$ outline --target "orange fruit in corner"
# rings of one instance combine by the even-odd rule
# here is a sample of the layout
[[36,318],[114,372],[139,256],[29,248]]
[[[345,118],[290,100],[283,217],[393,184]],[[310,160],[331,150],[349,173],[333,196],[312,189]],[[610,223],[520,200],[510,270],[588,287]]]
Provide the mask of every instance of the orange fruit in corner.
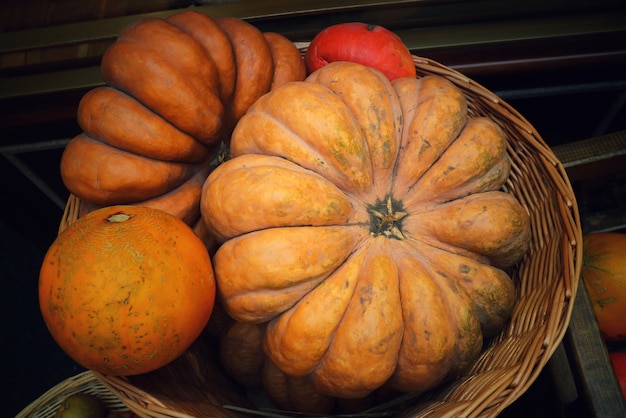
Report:
[[96,210],[80,218],[59,234],[44,256],[39,277],[39,301],[43,319],[56,342],[76,362],[89,369],[103,373],[122,376],[146,373],[166,365],[179,356],[197,339],[211,316],[215,299],[215,284],[212,264],[207,250],[203,243],[185,223],[164,211],[139,206],[112,206]]
[[626,399],[626,352],[617,351],[609,352],[609,357],[617,378],[620,388],[625,399]]
[[622,341],[626,340],[626,282],[626,234],[615,232],[585,234],[583,242],[583,255],[581,276],[591,299],[600,331],[606,341]]

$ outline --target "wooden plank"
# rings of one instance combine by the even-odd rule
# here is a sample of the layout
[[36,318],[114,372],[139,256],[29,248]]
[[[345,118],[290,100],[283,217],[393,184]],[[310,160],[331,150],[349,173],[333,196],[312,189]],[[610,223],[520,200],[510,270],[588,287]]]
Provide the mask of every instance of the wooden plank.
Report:
[[[554,378],[557,384],[563,381],[563,386],[558,392],[565,403],[564,410],[574,411],[582,405],[593,418],[619,418],[626,417],[626,404],[609,358],[607,345],[601,335],[590,298],[585,286],[582,282],[578,288],[569,326],[562,343],[564,350],[550,361],[547,367],[554,372]],[[605,174],[596,168],[600,165],[612,170],[624,170],[624,165],[611,164],[612,161],[621,161],[626,154],[626,130],[560,145],[551,148],[569,173],[578,183],[595,182]],[[610,208],[601,213],[585,214],[585,202],[580,203],[583,232],[587,233],[615,229],[621,226],[626,226],[626,214],[623,207]],[[564,361],[569,362],[569,370],[563,370]],[[571,387],[571,376],[577,384],[575,389]]]
[[[447,27],[437,27],[405,29],[397,32],[407,44],[411,50],[424,48],[439,49],[446,46],[463,47],[466,58],[472,47],[491,43],[508,44],[510,50],[523,50],[515,48],[529,39],[533,41],[542,37],[562,39],[561,46],[569,44],[568,37],[572,35],[597,37],[600,33],[604,34],[622,30],[626,40],[626,14],[605,15],[600,18],[596,15],[587,15],[575,18],[549,17],[539,19],[519,20],[514,23],[489,23],[479,22],[464,24],[455,28]],[[84,87],[87,79],[95,74],[94,68],[54,68],[54,71],[31,71],[25,75],[18,74],[0,78],[0,99],[8,99],[35,94],[45,94],[62,89],[74,89]],[[102,43],[106,41],[103,37],[103,32],[98,30],[98,22],[88,22],[94,27],[70,25],[65,26],[72,34],[74,42]],[[41,47],[42,40],[34,39],[21,41],[13,39],[4,49],[6,55],[18,47],[35,46]],[[524,56],[510,57],[514,66],[532,57]],[[101,83],[99,76],[88,80],[87,85],[95,86]],[[52,79],[63,82],[61,85],[52,85],[45,82]],[[500,72],[507,72],[507,66],[505,62],[500,62]],[[277,25],[274,30],[282,33],[288,29]],[[84,57],[93,61],[95,55],[90,53]],[[130,23],[118,18],[115,24]],[[114,25],[110,30],[117,34],[117,29]],[[16,72],[15,68],[11,68],[12,73]],[[593,56],[588,57],[593,60]]]
[[59,25],[75,22],[99,19],[134,14],[166,10],[170,7],[172,2],[168,0],[117,0],[113,1],[101,0],[3,0],[0,4],[0,32],[6,32],[26,30],[35,28]]
[[[19,31],[0,33],[0,52],[38,48],[44,48],[59,44],[88,41],[95,39],[108,39],[115,38],[124,27],[140,19],[154,17],[163,18],[186,9],[165,10],[94,20],[82,21],[49,27],[34,28],[27,31]],[[195,10],[205,13],[213,17],[230,16],[245,19],[264,19],[280,17],[292,19],[300,15],[308,16],[314,13],[326,13],[334,11],[361,10],[373,7],[378,8],[383,6],[399,8],[405,5],[416,5],[416,1],[363,0],[357,1],[327,0],[293,2],[285,1],[270,1],[262,2],[254,0],[243,0],[235,2],[223,2],[205,6],[194,7]]]
[[52,94],[65,91],[92,88],[103,84],[99,66],[77,69],[14,77],[7,79],[0,79],[0,99],[11,98],[16,98],[21,96],[25,96],[45,94]]
[[569,327],[564,338],[564,343],[571,361],[572,371],[578,383],[578,388],[592,416],[596,418],[621,418],[626,417],[626,404],[610,361],[606,345],[601,336],[590,299],[584,285],[580,285],[578,289]]
[[[214,17],[231,16],[253,21],[261,26],[268,23],[275,31],[288,32],[301,32],[305,27],[308,35],[329,24],[356,19],[388,26],[392,29],[437,27],[456,40],[460,39],[454,26],[470,23],[508,21],[504,24],[514,36],[520,36],[514,27],[515,19],[528,19],[534,16],[559,16],[560,21],[544,24],[536,22],[538,31],[563,31],[569,25],[567,16],[575,16],[586,21],[577,30],[587,31],[599,26],[603,30],[614,30],[615,25],[623,27],[625,22],[618,16],[623,13],[620,0],[565,2],[554,0],[538,0],[516,1],[515,7],[511,7],[511,2],[502,3],[485,0],[474,0],[459,2],[437,2],[409,0],[309,0],[297,2],[282,0],[260,2],[256,0],[241,0],[234,2],[222,2],[193,8]],[[171,9],[88,21],[84,21],[49,27],[35,28],[30,30],[0,33],[0,53],[18,50],[49,47],[60,44],[114,38],[125,26],[139,19],[151,17],[165,17],[185,9]],[[461,36],[472,39],[481,36],[491,36],[488,29],[473,33],[464,32]],[[431,42],[427,36],[420,36],[407,41],[418,43],[422,47]],[[507,33],[499,30],[497,35],[507,37]],[[599,13],[606,13],[599,19]]]
[[582,229],[585,234],[589,231],[600,232],[608,232],[626,229],[626,210],[623,206],[617,208],[608,209],[590,214],[583,219]]
[[[569,178],[576,190],[581,216],[582,229],[584,233],[595,232],[606,232],[626,228],[626,202],[614,201],[613,205],[600,208],[591,208],[591,201],[599,194],[597,190],[601,188],[601,193],[606,197],[623,195],[626,182],[626,131],[617,131],[608,134],[579,141],[572,142],[552,147],[553,151],[565,168]],[[621,184],[621,189],[617,191],[618,183]]]
[[553,151],[566,169],[589,164],[598,161],[602,161],[620,156],[626,155],[626,131],[619,131],[596,137],[590,138],[585,140],[573,142],[553,147]]

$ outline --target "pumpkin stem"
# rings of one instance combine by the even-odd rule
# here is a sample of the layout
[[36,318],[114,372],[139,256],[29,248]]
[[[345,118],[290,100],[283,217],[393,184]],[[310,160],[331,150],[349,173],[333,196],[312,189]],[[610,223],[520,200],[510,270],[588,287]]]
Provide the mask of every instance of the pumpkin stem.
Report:
[[111,223],[117,223],[124,222],[131,218],[131,217],[132,216],[122,212],[118,212],[118,213],[113,214],[107,218],[107,221]]
[[228,144],[223,141],[221,141],[218,149],[214,159],[212,160],[210,164],[214,167],[216,167],[220,165],[224,162],[230,159],[231,159],[230,152],[228,145]]
[[383,201],[378,199],[373,205],[368,206],[368,211],[370,215],[370,233],[375,236],[382,235],[388,238],[394,238],[400,240],[405,239],[401,229],[402,221],[408,214],[404,209],[400,201],[393,199],[392,195],[387,195]]

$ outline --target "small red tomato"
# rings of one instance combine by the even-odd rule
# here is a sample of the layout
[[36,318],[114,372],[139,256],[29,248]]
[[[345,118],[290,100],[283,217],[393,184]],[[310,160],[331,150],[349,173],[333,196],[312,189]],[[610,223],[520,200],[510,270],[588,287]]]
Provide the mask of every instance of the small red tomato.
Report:
[[626,398],[626,353],[617,351],[615,352],[610,352],[609,355],[611,361],[617,377],[620,387],[625,398]]
[[403,77],[416,77],[416,71],[412,55],[399,36],[382,26],[357,22],[350,22],[334,25],[326,28],[315,36],[305,54],[305,64],[309,74],[331,62],[340,61],[349,61],[372,67],[379,70],[390,80]]

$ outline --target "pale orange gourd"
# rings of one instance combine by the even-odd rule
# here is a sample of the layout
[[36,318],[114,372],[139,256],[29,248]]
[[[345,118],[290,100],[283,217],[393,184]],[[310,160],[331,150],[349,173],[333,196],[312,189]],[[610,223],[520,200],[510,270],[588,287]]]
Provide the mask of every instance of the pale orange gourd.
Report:
[[428,390],[468,369],[481,350],[484,338],[495,335],[506,323],[516,300],[516,289],[506,270],[523,257],[530,241],[530,219],[524,207],[511,195],[501,190],[511,171],[504,133],[492,119],[469,116],[464,94],[443,77],[401,78],[390,82],[380,71],[354,63],[336,62],[319,69],[302,82],[289,83],[261,97],[240,120],[231,137],[231,158],[210,174],[204,185],[201,200],[202,217],[221,244],[214,257],[217,285],[226,310],[237,320],[254,323],[268,322],[264,348],[272,363],[288,376],[309,378],[321,393],[342,398],[361,398],[380,388],[416,392]]

